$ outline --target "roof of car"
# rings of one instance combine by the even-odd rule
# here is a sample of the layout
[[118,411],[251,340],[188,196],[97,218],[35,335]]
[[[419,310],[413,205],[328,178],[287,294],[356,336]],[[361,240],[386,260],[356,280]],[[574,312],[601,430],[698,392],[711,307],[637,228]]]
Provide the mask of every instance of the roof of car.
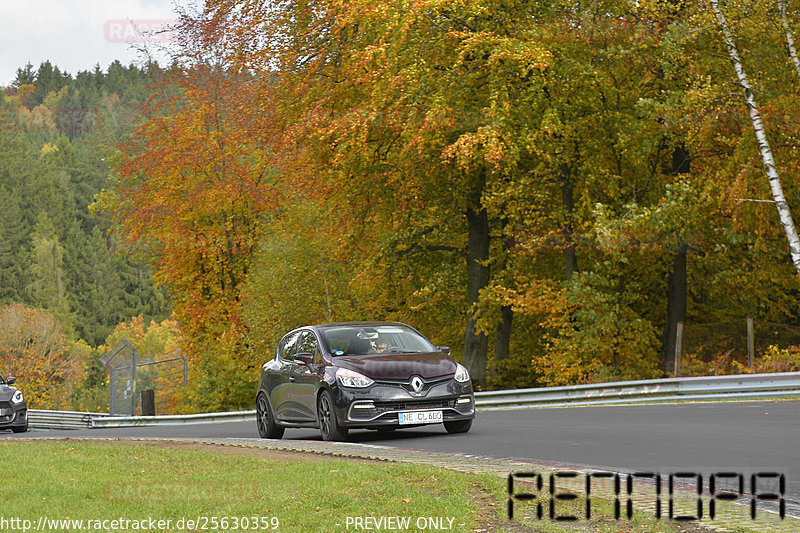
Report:
[[406,324],[400,322],[392,321],[352,321],[348,322],[337,322],[320,324],[312,326],[318,328],[338,327],[347,326],[370,326],[393,325],[401,325],[406,326]]

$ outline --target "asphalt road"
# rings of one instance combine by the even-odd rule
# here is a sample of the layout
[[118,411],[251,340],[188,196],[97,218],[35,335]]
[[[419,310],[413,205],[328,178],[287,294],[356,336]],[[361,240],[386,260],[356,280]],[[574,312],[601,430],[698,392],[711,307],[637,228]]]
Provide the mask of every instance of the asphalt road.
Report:
[[[480,412],[470,432],[464,435],[448,435],[441,425],[401,430],[387,436],[365,430],[351,431],[351,441],[401,448],[447,452],[515,459],[538,463],[564,468],[572,466],[589,466],[620,472],[647,471],[665,474],[680,472],[699,472],[708,475],[715,472],[735,472],[747,475],[759,472],[779,472],[786,475],[786,499],[800,503],[800,401],[746,402],[500,410]],[[31,437],[91,437],[258,438],[255,423],[222,423],[163,427],[58,431],[32,431],[25,434],[0,433],[0,438]],[[283,439],[321,440],[317,430],[289,429]]]

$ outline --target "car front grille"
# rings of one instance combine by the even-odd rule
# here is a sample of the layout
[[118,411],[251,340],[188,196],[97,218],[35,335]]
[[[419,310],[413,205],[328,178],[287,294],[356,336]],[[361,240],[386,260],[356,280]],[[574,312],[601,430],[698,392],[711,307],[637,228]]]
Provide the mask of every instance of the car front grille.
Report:
[[426,409],[437,409],[450,407],[454,407],[455,403],[455,399],[439,399],[437,400],[414,400],[402,401],[380,402],[375,402],[376,412],[381,413],[388,411],[400,411]]
[[5,401],[0,401],[0,409],[10,409],[13,407],[12,406],[11,402]]
[[[456,398],[450,399],[420,400],[386,401],[384,402],[374,401],[374,407],[366,408],[350,408],[350,415],[351,419],[366,420],[371,420],[379,417],[393,418],[397,418],[396,412],[401,411],[405,411],[429,409],[441,409],[454,408],[456,404]],[[356,402],[360,405],[364,402]]]

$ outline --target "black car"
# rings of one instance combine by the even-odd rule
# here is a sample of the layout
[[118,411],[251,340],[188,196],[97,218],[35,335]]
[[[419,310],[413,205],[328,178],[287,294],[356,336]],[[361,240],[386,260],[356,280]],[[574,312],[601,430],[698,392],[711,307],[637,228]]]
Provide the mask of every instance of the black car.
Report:
[[443,423],[449,433],[463,433],[469,431],[475,414],[475,402],[470,378],[466,369],[449,357],[449,347],[436,346],[415,329],[402,323],[386,322],[356,322],[350,323],[334,323],[298,328],[285,335],[279,344],[274,359],[263,365],[256,398],[258,432],[262,438],[281,438],[286,427],[318,427],[324,440],[345,440],[351,428],[366,428],[388,431],[427,424]]
[[28,431],[27,406],[22,393],[17,388],[10,386],[15,383],[15,378],[10,376],[6,379],[0,376],[0,429],[10,429],[17,434]]

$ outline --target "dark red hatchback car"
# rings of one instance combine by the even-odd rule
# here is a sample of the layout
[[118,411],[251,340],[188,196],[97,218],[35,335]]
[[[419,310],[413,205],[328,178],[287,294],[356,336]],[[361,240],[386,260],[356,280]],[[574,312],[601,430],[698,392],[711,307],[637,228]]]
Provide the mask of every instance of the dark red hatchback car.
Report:
[[392,322],[354,322],[325,324],[298,328],[285,335],[279,344],[274,358],[263,365],[256,398],[258,432],[262,438],[281,438],[286,427],[318,427],[324,440],[345,440],[351,428],[365,428],[389,431],[402,428],[441,423],[449,433],[465,433],[470,429],[475,413],[475,402],[470,378],[466,369],[449,357],[449,347],[436,346],[415,329],[405,324]]

